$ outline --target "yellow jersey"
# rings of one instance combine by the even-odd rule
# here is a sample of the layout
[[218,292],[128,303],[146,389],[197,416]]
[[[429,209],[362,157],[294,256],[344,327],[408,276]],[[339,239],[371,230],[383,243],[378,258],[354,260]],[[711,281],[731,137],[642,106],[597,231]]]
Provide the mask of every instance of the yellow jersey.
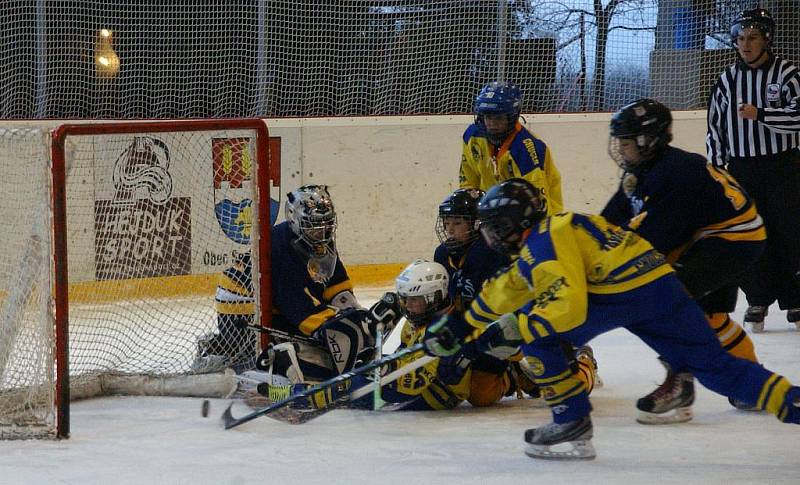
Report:
[[465,315],[466,321],[481,330],[504,314],[515,312],[528,305],[518,316],[521,333],[527,342],[556,333],[567,332],[583,324],[587,318],[589,294],[618,294],[643,286],[673,271],[662,254],[655,250],[651,244],[636,234],[609,223],[601,216],[572,213],[563,213],[545,219],[528,233],[518,258],[499,275],[487,281]]

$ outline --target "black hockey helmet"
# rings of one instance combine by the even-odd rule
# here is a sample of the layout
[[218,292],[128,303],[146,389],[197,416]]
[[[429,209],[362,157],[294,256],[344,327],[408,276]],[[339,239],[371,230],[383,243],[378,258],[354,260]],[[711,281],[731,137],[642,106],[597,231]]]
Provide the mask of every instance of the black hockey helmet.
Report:
[[767,40],[769,45],[773,42],[776,26],[775,22],[768,10],[761,8],[744,10],[732,24],[730,33],[732,42],[735,47],[738,37],[742,31],[749,28],[758,30]]
[[[643,98],[620,108],[611,118],[610,127],[609,156],[622,168],[628,170],[654,158],[673,140],[670,128],[672,121],[670,110],[666,106],[655,100]],[[640,161],[625,160],[619,146],[619,140],[634,140],[639,151]]]
[[[472,243],[477,238],[479,233],[478,226],[478,202],[485,193],[477,189],[457,189],[443,200],[438,209],[438,216],[436,224],[436,232],[439,239],[449,250],[458,250]],[[446,229],[445,218],[461,218],[466,222],[469,227],[469,231],[465,238],[454,238]]]
[[481,234],[489,247],[496,251],[510,256],[518,253],[523,242],[522,236],[525,231],[534,227],[545,218],[547,212],[546,201],[541,190],[535,187],[528,181],[518,178],[512,178],[492,187],[481,199],[478,206],[478,214]]

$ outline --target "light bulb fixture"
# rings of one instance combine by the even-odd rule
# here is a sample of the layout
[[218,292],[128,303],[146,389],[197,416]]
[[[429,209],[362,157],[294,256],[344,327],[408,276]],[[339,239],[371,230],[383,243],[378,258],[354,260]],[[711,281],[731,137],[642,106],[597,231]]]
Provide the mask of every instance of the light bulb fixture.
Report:
[[113,78],[118,74],[120,67],[120,60],[113,48],[113,32],[108,29],[101,29],[98,34],[98,37],[95,44],[94,57],[95,71],[98,78],[107,79]]

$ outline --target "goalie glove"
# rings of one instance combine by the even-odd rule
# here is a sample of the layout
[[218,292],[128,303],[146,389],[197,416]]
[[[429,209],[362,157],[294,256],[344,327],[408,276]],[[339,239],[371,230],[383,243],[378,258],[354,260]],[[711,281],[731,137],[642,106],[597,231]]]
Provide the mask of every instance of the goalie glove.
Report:
[[368,317],[377,325],[378,323],[383,324],[383,328],[384,338],[391,333],[402,316],[398,297],[396,293],[390,292],[386,292],[381,299],[376,302],[368,311]]
[[525,343],[521,335],[517,318],[514,314],[504,314],[504,315],[487,327],[485,331],[480,335],[476,341],[476,347],[477,351],[491,356],[500,360],[506,360],[510,357],[518,352],[521,345]]

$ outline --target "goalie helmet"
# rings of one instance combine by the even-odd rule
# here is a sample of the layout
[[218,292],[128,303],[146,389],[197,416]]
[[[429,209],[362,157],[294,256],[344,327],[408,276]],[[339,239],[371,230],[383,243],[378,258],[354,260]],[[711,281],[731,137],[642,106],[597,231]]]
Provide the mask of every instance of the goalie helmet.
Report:
[[285,216],[293,232],[315,252],[323,252],[328,246],[332,246],[335,240],[335,233],[337,225],[336,213],[327,186],[321,185],[305,185],[289,193],[285,207]]
[[[521,112],[522,102],[522,92],[514,83],[501,81],[490,83],[483,87],[476,97],[474,109],[476,122],[486,134],[489,141],[495,145],[500,145],[514,129]],[[488,131],[484,119],[485,114],[506,115],[507,125],[505,131],[494,133]]]
[[407,320],[415,326],[431,324],[435,316],[449,307],[450,303],[448,292],[449,277],[446,269],[441,264],[424,260],[416,260],[404,269],[396,279],[396,289],[399,299],[401,311]]
[[532,228],[545,218],[547,212],[546,201],[541,191],[524,179],[512,178],[492,187],[481,200],[478,207],[478,214],[480,221],[480,231],[488,246],[496,251],[509,256],[518,254],[523,242],[523,233],[527,230]]
[[471,244],[479,236],[477,213],[478,202],[485,192],[475,189],[458,189],[446,197],[440,205],[436,225],[436,232],[440,241],[449,251],[457,251]]
[[[668,108],[655,100],[643,98],[620,108],[612,117],[610,125],[609,156],[623,169],[630,170],[656,157],[672,140],[671,128],[672,118]],[[639,154],[629,155],[621,140],[632,140]]]
[[759,31],[768,42],[768,46],[773,42],[776,24],[768,10],[761,8],[746,10],[742,12],[732,24],[730,34],[733,45],[736,46],[739,35],[746,29],[755,29]]

